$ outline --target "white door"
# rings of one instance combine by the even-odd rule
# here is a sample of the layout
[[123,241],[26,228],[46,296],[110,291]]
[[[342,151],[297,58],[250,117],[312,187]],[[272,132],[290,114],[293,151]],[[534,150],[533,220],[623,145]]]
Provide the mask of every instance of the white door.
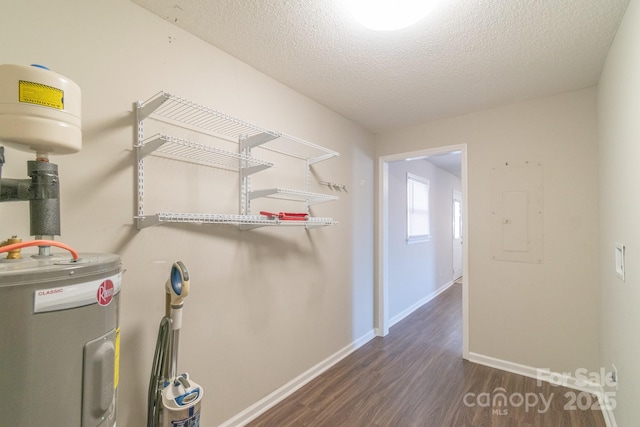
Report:
[[453,217],[452,221],[453,227],[453,279],[457,279],[462,276],[463,273],[462,268],[462,217],[461,219],[462,212],[462,197],[461,193],[457,191],[453,191]]

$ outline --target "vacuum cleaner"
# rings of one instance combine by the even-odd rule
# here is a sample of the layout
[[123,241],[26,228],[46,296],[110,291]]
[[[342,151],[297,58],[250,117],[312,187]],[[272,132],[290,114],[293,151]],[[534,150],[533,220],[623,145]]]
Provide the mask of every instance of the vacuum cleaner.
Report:
[[161,319],[156,345],[148,393],[148,404],[147,427],[200,427],[200,410],[203,393],[203,388],[192,380],[187,373],[177,374],[179,334],[182,323],[182,311],[184,303],[184,299],[188,296],[190,284],[188,270],[180,260],[173,264],[169,278],[165,284],[166,296],[165,316]]

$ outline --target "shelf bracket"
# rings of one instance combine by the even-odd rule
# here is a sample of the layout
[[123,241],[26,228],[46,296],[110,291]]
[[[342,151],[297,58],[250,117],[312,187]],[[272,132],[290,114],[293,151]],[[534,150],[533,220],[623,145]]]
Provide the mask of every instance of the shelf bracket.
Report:
[[249,230],[265,227],[271,224],[241,224],[237,227],[241,230]]
[[333,152],[324,155],[308,159],[308,165],[312,165],[316,163],[322,162],[322,161],[330,159],[339,155],[338,153]]
[[260,133],[240,140],[240,148],[241,150],[253,148],[257,146],[262,145],[270,141],[278,138],[279,136],[268,133]]
[[166,138],[161,135],[156,135],[153,139],[147,142],[143,145],[138,145],[137,147],[139,159],[142,159],[155,151],[167,142]]
[[145,119],[164,103],[167,99],[167,98],[162,91],[162,95],[156,98],[148,101],[144,106],[140,106],[140,103],[138,103],[138,109],[137,116],[139,122]]
[[243,178],[263,170],[267,169],[272,166],[268,165],[256,165],[256,166],[241,168],[241,174]]
[[137,226],[138,230],[149,227],[161,224],[161,222],[158,216],[159,215],[144,215],[140,216],[136,217]]
[[307,203],[308,203],[309,206],[330,201],[336,200],[339,198],[336,196],[332,196],[332,198],[313,198],[309,199]]
[[248,192],[248,199],[251,200],[258,198],[267,197],[271,195],[276,194],[278,193],[278,189],[265,189],[267,190],[262,190],[252,191]]

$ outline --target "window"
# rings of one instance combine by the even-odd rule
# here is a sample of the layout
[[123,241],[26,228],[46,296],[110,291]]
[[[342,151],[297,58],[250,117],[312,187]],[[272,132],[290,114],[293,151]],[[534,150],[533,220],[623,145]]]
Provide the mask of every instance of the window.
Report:
[[429,240],[430,236],[429,203],[429,180],[409,173],[407,173],[407,242],[409,243]]

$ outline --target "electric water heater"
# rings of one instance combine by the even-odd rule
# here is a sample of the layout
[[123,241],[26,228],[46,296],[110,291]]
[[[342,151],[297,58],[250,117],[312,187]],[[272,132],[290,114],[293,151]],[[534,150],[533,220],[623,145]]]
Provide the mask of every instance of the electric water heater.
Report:
[[[119,376],[119,294],[121,286],[121,264],[119,256],[104,254],[79,254],[71,249],[73,257],[51,253],[50,246],[65,246],[51,239],[60,235],[59,179],[57,166],[49,161],[49,155],[68,154],[78,152],[82,146],[80,88],[69,79],[42,66],[0,64],[0,144],[21,150],[35,151],[35,159],[27,162],[28,179],[10,179],[2,177],[2,166],[6,162],[4,146],[0,146],[0,202],[29,201],[32,242],[23,242],[15,235],[0,244],[0,253],[10,255],[0,260],[0,427],[114,427],[116,423],[116,407]],[[39,246],[37,255],[20,255],[19,249],[26,246]],[[3,229],[11,230],[11,219],[2,216]]]
[[67,254],[17,259],[0,259],[0,301],[2,313],[0,320],[0,426],[50,427],[112,427],[116,425],[116,400],[119,372],[119,294],[121,286],[121,264],[119,256],[106,254],[83,254],[75,261]]

